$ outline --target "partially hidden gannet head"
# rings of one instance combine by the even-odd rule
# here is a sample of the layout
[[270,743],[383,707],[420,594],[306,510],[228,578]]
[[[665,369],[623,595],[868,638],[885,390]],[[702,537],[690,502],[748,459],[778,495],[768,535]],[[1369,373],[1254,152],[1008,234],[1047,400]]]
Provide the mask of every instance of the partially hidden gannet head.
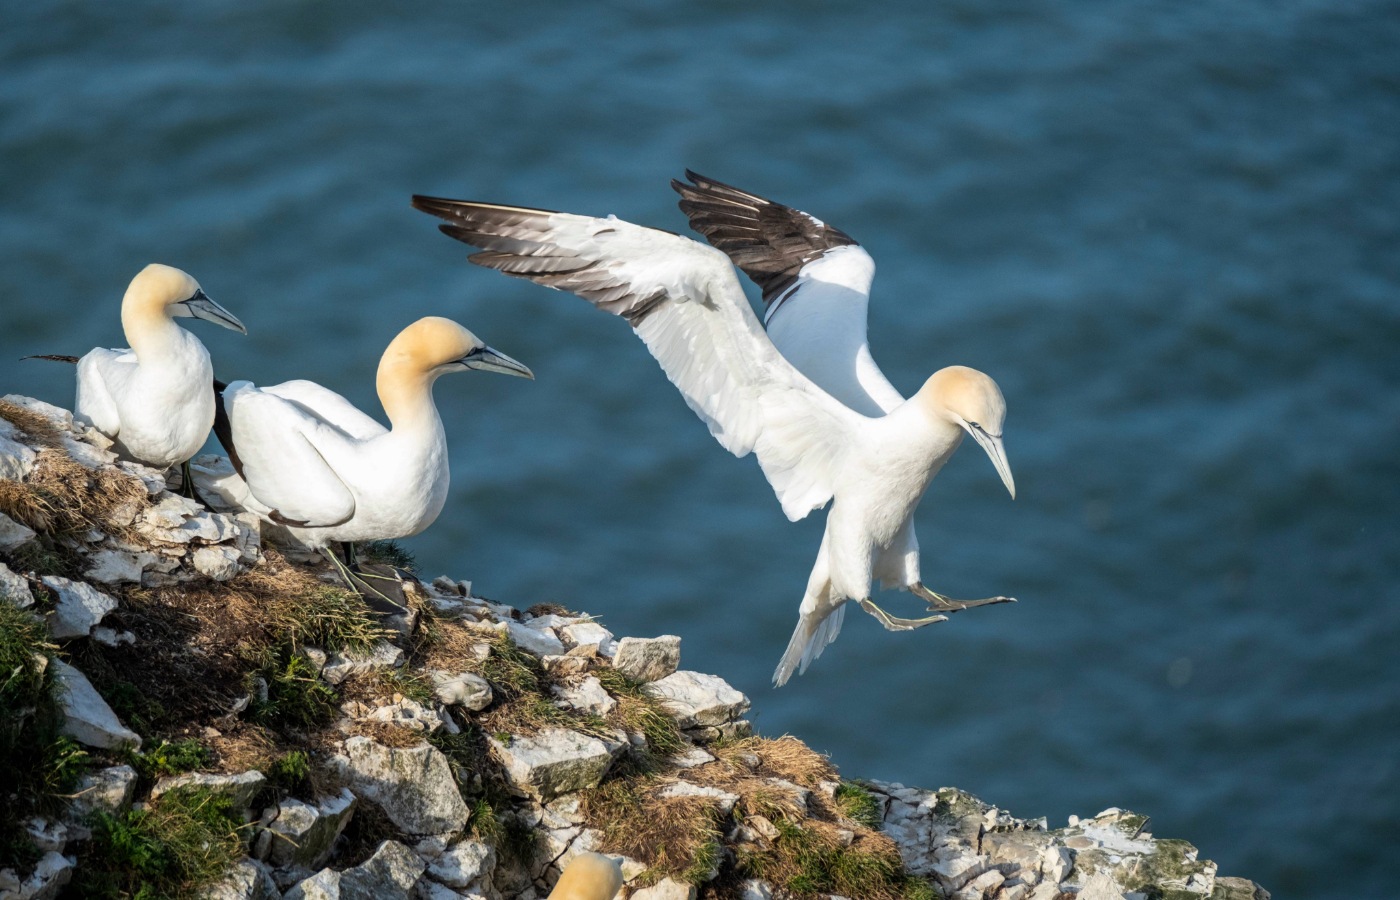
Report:
[[623,882],[620,862],[598,853],[587,852],[579,854],[565,868],[548,900],[613,900]]
[[918,393],[917,399],[928,414],[953,423],[967,431],[987,453],[1011,495],[1015,498],[1015,484],[1002,442],[1003,425],[1006,411],[1005,399],[995,381],[980,371],[962,366],[952,366],[940,370],[932,375]]
[[533,379],[533,374],[526,366],[488,346],[467,329],[453,321],[442,317],[425,317],[413,323],[398,334],[384,352],[379,369],[381,381],[388,372],[399,378],[414,374],[427,376],[431,379],[449,372],[477,369]]
[[196,280],[183,271],[169,266],[154,263],[145,267],[130,283],[123,301],[123,324],[128,327],[138,327],[141,320],[158,316],[199,318],[242,333],[247,334],[245,326],[232,314],[205,294]]

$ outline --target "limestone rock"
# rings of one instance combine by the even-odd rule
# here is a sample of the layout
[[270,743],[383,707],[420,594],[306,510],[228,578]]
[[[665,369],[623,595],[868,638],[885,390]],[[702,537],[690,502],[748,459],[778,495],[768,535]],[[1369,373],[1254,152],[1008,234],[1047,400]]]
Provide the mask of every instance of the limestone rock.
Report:
[[536,656],[542,657],[548,655],[562,655],[566,649],[563,644],[556,636],[553,629],[541,624],[537,627],[531,624],[523,623],[507,618],[505,622],[510,637],[516,645]]
[[82,823],[93,812],[102,811],[116,816],[128,809],[134,797],[138,775],[129,764],[88,771],[80,778],[66,812],[66,819],[75,838],[84,839],[90,836],[90,831]]
[[695,886],[677,881],[670,878],[665,878],[651,886],[634,891],[631,895],[631,900],[695,900],[697,893]]
[[716,757],[699,747],[692,747],[671,757],[670,762],[677,767],[683,769],[692,768],[715,761]]
[[429,734],[443,727],[444,719],[436,710],[425,706],[410,698],[405,698],[395,703],[377,708],[366,717],[370,720],[390,724],[413,731]]
[[74,862],[54,850],[44,854],[28,877],[22,878],[12,869],[0,869],[0,898],[7,900],[53,900],[70,881],[74,868]]
[[773,900],[773,887],[767,882],[757,879],[750,879],[740,883],[738,900]]
[[117,632],[113,629],[103,626],[95,626],[92,630],[90,637],[93,641],[104,646],[115,648],[125,644],[135,644],[136,638],[132,632],[126,631]]
[[146,568],[156,562],[158,558],[155,554],[144,552],[135,552],[109,548],[99,548],[88,553],[87,560],[88,565],[84,574],[87,579],[106,584],[139,583]]
[[546,728],[534,736],[516,736],[507,744],[490,737],[489,742],[492,752],[505,768],[507,776],[516,790],[541,800],[547,800],[564,793],[589,789],[599,784],[621,747],[575,731],[559,728]]
[[11,570],[8,566],[0,561],[0,598],[5,598],[15,605],[21,608],[27,608],[33,604],[34,598],[27,579]]
[[224,878],[204,890],[197,895],[201,900],[276,900],[281,896],[269,872],[257,861],[245,858],[238,861]]
[[557,685],[552,688],[553,694],[574,709],[582,712],[605,717],[616,708],[617,702],[603,687],[600,681],[594,676],[589,675],[575,685]]
[[672,675],[678,668],[680,657],[680,637],[673,635],[665,635],[655,638],[644,638],[624,637],[619,641],[613,660],[614,667],[627,676],[639,682],[654,682]]
[[480,711],[490,705],[494,698],[490,684],[483,677],[470,673],[453,674],[442,670],[429,669],[428,674],[434,683],[436,695],[441,702],[450,706],[459,706],[472,711]]
[[149,796],[154,800],[168,792],[181,788],[204,789],[213,794],[228,797],[237,810],[247,809],[267,781],[261,772],[254,770],[232,775],[227,774],[187,773],[158,779]]
[[69,830],[63,822],[35,816],[25,823],[25,831],[36,847],[41,853],[54,852],[63,853],[69,838]]
[[734,721],[749,708],[749,699],[718,676],[682,670],[645,686],[645,691],[658,699],[678,720],[681,727],[687,729],[708,726],[721,726]]
[[38,454],[20,440],[15,439],[19,431],[8,421],[0,420],[0,479],[15,481],[23,481],[33,469]]
[[321,672],[322,679],[333,685],[339,685],[351,676],[386,670],[403,665],[404,655],[401,649],[385,641],[379,641],[368,655],[357,655],[337,652],[332,654]]
[[291,798],[283,800],[280,805],[266,810],[262,819],[262,827],[273,835],[268,854],[268,861],[277,867],[296,866],[311,870],[321,867],[330,856],[335,842],[350,821],[356,802],[355,796],[347,789],[342,789],[338,795],[323,799],[314,805]]
[[26,543],[35,537],[35,532],[26,526],[14,520],[4,513],[0,513],[0,550],[11,550]]
[[428,877],[452,888],[482,890],[496,864],[496,851],[486,844],[471,840],[463,840],[444,851],[427,869]]
[[598,654],[607,657],[615,655],[617,644],[612,633],[596,622],[586,621],[565,626],[559,629],[558,633],[564,644],[570,648],[592,645],[596,646]]
[[46,575],[41,578],[42,583],[56,593],[58,598],[54,608],[48,619],[48,625],[51,636],[58,640],[87,636],[93,627],[102,621],[103,617],[117,607],[117,600],[87,584],[56,576]]
[[398,828],[411,834],[425,835],[461,831],[471,814],[459,792],[446,756],[428,744],[405,748],[386,747],[362,736],[353,736],[345,742],[345,755],[333,757],[332,763],[340,772],[356,796],[379,807]]
[[0,399],[18,406],[47,420],[52,427],[61,432],[70,432],[74,430],[74,418],[72,412],[36,399],[16,394],[7,394]]
[[426,868],[425,864],[404,845],[393,840],[385,840],[370,858],[358,866],[339,872],[329,869],[324,869],[293,887],[285,896],[285,900],[408,900],[411,892]]
[[679,781],[665,787],[659,792],[659,796],[667,798],[680,797],[698,797],[713,802],[723,815],[727,815],[732,812],[740,797],[735,794],[711,787],[696,785],[683,781]]
[[215,581],[227,581],[239,573],[241,555],[238,550],[227,546],[204,546],[196,549],[192,555],[192,564],[196,570]]
[[56,677],[63,688],[62,702],[65,721],[61,731],[82,743],[103,749],[140,748],[141,738],[122,724],[81,671],[58,659],[54,660]]

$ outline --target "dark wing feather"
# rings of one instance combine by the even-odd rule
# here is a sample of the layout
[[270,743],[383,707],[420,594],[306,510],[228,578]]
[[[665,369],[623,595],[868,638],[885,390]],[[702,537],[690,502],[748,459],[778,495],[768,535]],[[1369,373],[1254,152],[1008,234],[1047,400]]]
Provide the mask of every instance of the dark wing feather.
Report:
[[802,268],[831,249],[858,244],[851,236],[803,212],[686,170],[690,183],[673,180],[670,185],[682,196],[678,206],[687,216],[692,227],[726,255],[761,288],[765,307],[771,307],[796,281]]

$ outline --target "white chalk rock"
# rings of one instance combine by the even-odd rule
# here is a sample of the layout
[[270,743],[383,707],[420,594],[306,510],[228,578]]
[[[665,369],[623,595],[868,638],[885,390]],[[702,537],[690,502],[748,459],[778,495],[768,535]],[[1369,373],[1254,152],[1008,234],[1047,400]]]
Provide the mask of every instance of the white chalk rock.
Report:
[[750,707],[749,699],[716,675],[682,670],[645,686],[646,693],[658,699],[678,720],[681,727],[685,729],[724,725],[738,718]]
[[389,724],[415,731],[429,734],[443,727],[444,721],[437,711],[408,698],[373,710],[366,718],[373,721]]
[[46,575],[41,578],[42,583],[58,595],[55,607],[48,617],[48,625],[51,636],[59,640],[87,636],[95,625],[101,622],[104,616],[117,607],[117,600],[87,584],[56,576]]
[[20,608],[27,608],[33,604],[34,599],[27,579],[13,571],[5,563],[0,562],[0,598],[4,598]]
[[322,679],[333,685],[339,685],[351,676],[392,669],[403,665],[404,655],[403,650],[386,641],[379,641],[368,655],[360,655],[337,652],[332,654],[321,672]]
[[87,557],[88,566],[84,574],[87,579],[107,584],[140,583],[144,570],[157,561],[158,557],[154,554],[143,552],[136,552],[107,548],[91,551]]
[[130,807],[134,796],[138,775],[130,765],[120,765],[86,772],[79,780],[65,814],[71,837],[78,840],[88,839],[92,834],[85,823],[92,813],[99,811],[118,816]]
[[71,411],[30,397],[14,394],[8,394],[0,398],[46,419],[52,427],[60,431],[69,432],[74,431],[74,419]]
[[666,878],[649,887],[638,889],[631,894],[631,900],[695,900],[697,891],[694,885],[676,881],[670,878]]
[[589,675],[576,684],[566,685],[556,685],[552,687],[552,693],[575,710],[603,717],[608,715],[617,707],[617,702],[604,688],[595,676]]
[[35,537],[35,532],[25,525],[13,519],[4,513],[0,513],[0,550],[11,550],[26,543]]
[[260,772],[255,770],[232,775],[224,774],[186,773],[159,779],[151,791],[150,796],[153,800],[168,792],[180,788],[193,788],[206,790],[213,794],[228,797],[236,809],[242,810],[247,809],[266,783],[266,777]]
[[281,896],[271,875],[263,865],[255,860],[245,858],[238,861],[224,878],[197,894],[198,900],[276,900]]
[[75,863],[54,850],[44,854],[28,877],[22,878],[12,869],[0,869],[0,898],[7,900],[53,900],[71,879]]
[[773,900],[773,888],[768,882],[757,879],[748,879],[740,884],[738,896],[739,900]]
[[0,479],[15,481],[22,481],[32,472],[38,453],[18,439],[18,430],[6,420],[0,420]]
[[612,633],[597,622],[588,621],[564,626],[557,631],[564,644],[570,648],[591,645],[596,645],[599,655],[611,658],[616,652],[617,644]]
[[541,624],[537,627],[507,618],[505,622],[510,637],[517,646],[538,657],[549,655],[562,655],[566,649],[550,627]]
[[664,798],[690,797],[699,798],[713,802],[723,815],[727,815],[732,812],[739,799],[739,795],[708,786],[702,786],[683,781],[679,781],[666,786],[657,795]]
[[264,829],[272,833],[268,856],[269,862],[276,867],[297,866],[311,871],[321,867],[331,855],[334,843],[348,824],[354,812],[356,797],[347,789],[342,788],[338,795],[321,800],[315,805],[291,798],[283,800],[278,806],[269,808],[264,812],[261,824]]
[[665,635],[655,638],[624,637],[618,642],[613,661],[614,667],[629,677],[640,682],[654,682],[671,675],[677,670],[680,659],[680,636]]
[[589,789],[598,785],[624,745],[607,743],[595,737],[562,728],[546,728],[536,735],[513,737],[507,745],[493,738],[488,739],[492,752],[505,768],[507,776],[516,790],[541,800],[547,800],[564,793]]
[[447,759],[439,750],[427,744],[405,748],[385,747],[363,736],[353,736],[345,742],[345,755],[332,758],[332,764],[342,775],[356,796],[379,807],[398,828],[410,834],[426,835],[460,831],[470,818],[470,810],[463,801]]
[[490,684],[483,677],[470,673],[452,673],[441,670],[429,669],[427,673],[434,683],[436,695],[440,702],[450,706],[459,706],[472,711],[480,711],[490,705],[493,700],[493,694]]
[[453,888],[470,889],[483,892],[496,864],[496,851],[486,844],[471,840],[463,840],[444,851],[428,868],[427,873],[431,879]]
[[65,719],[62,732],[84,744],[104,749],[140,748],[141,737],[123,725],[81,671],[60,660],[54,659],[55,675],[63,690],[61,699]]
[[204,546],[196,549],[192,555],[192,562],[195,569],[215,581],[224,582],[239,574],[241,554],[237,549],[227,546]]

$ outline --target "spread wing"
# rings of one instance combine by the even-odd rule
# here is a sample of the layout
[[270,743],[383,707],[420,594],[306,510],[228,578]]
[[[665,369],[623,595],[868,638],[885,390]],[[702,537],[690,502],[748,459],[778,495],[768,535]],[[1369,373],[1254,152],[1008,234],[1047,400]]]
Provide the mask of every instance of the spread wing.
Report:
[[629,322],[691,407],[725,449],[741,457],[753,451],[789,518],[796,520],[831,500],[844,453],[864,419],[829,396],[788,363],[768,339],[749,306],[731,266],[721,253],[686,238],[619,220],[416,196],[414,206],[446,220],[442,232],[482,250],[469,258],[473,263],[574,293]]
[[230,439],[224,448],[236,459],[251,496],[261,508],[254,510],[282,524],[306,527],[329,527],[347,522],[355,512],[355,498],[322,454],[329,448],[352,440],[346,433],[302,405],[278,395],[275,388],[263,390],[244,380],[225,387],[223,397]]
[[893,409],[905,400],[875,364],[867,344],[867,317],[869,296],[875,268],[873,260],[852,237],[811,215],[686,170],[687,183],[672,180],[672,187],[682,196],[679,205],[693,228],[719,249],[761,288],[766,309],[765,324],[771,341],[794,366],[837,399],[865,415],[878,416]]

